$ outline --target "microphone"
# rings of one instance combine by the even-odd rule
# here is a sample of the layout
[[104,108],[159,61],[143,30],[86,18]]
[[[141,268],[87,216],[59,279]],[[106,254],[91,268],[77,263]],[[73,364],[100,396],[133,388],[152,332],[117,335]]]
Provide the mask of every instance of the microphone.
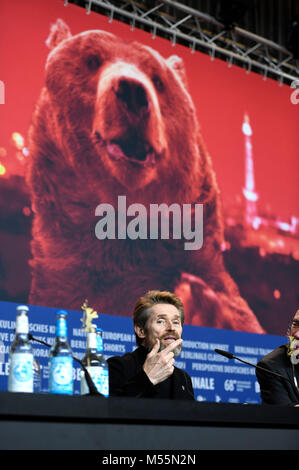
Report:
[[[87,369],[80,359],[72,355],[72,358],[80,364],[82,369],[83,369],[90,395],[97,395],[104,398],[104,397],[97,389]],[[37,342],[50,348],[51,346],[50,344],[42,340],[35,338],[31,333],[27,333],[30,340]]]
[[237,357],[231,353],[227,351],[225,351],[218,349],[214,349],[215,352],[229,359],[235,359],[243,363],[251,366],[257,369],[259,369],[269,373],[283,379],[287,381],[292,385],[293,385],[293,382],[289,379],[280,374],[262,367],[248,362],[241,359]]
[[233,359],[234,357],[235,356],[231,353],[227,351],[225,351],[218,349],[214,349],[215,352],[223,356],[228,358],[229,359]]

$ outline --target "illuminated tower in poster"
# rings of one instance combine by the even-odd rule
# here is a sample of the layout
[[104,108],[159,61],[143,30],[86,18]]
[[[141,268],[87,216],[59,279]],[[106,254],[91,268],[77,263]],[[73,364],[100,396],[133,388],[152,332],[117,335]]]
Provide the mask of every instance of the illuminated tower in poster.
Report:
[[255,226],[255,221],[258,220],[257,215],[257,207],[256,203],[258,199],[258,195],[255,190],[254,166],[253,157],[251,137],[252,135],[252,130],[250,124],[249,117],[247,113],[245,113],[243,122],[242,127],[242,131],[245,137],[245,185],[243,189],[243,194],[245,198],[246,203],[245,210],[245,218],[246,222],[250,225]]

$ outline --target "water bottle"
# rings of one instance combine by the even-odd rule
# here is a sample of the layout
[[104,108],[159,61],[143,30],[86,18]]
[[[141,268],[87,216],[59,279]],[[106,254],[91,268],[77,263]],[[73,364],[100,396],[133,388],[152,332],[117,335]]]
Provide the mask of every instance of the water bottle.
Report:
[[41,367],[39,362],[34,356],[33,363],[33,392],[36,393],[40,393],[41,391]]
[[[99,393],[107,397],[109,396],[109,380],[108,365],[103,355],[103,348],[102,329],[98,328],[95,332],[88,332],[86,342],[86,352],[82,360],[83,365],[86,367]],[[86,382],[84,373],[82,370],[81,375],[81,385],[80,389],[81,395],[88,394],[89,390]]]
[[97,328],[96,330],[97,346],[97,354],[101,368],[101,376],[100,383],[99,392],[106,397],[110,396],[109,395],[109,373],[108,364],[104,357],[103,335],[103,331],[101,328]]
[[33,393],[33,349],[28,337],[29,329],[29,324],[28,315],[29,307],[21,305],[17,307],[16,321],[15,338],[10,350],[9,359],[9,369],[8,390],[14,392],[26,392]]
[[50,350],[49,369],[49,393],[66,394],[73,394],[73,365],[72,350],[68,343],[67,334],[67,312],[62,310],[56,313],[56,332],[55,341]]

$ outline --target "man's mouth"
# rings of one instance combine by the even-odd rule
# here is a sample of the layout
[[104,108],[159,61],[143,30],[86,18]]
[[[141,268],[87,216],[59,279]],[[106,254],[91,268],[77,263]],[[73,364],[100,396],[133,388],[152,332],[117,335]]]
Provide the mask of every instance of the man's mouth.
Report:
[[178,338],[179,337],[168,335],[170,336],[165,336],[163,339],[163,341],[170,344],[171,343],[177,340]]
[[155,151],[149,142],[133,134],[133,135],[122,137],[118,139],[108,140],[103,140],[100,135],[98,131],[95,132],[96,141],[97,143],[101,142],[105,145],[107,152],[110,158],[116,161],[125,161],[132,164],[136,165],[145,166],[154,166],[156,162],[156,158],[157,156]]

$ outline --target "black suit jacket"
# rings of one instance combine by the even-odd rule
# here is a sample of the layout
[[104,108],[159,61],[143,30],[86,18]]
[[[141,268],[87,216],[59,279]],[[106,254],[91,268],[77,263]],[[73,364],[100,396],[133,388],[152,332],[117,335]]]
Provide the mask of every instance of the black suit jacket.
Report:
[[[282,345],[271,352],[260,360],[257,365],[258,365],[269,370],[280,374],[288,379],[285,380],[258,369],[256,369],[256,375],[260,386],[262,403],[265,404],[288,405],[294,405],[299,404],[299,393],[295,385],[292,364],[288,355],[287,354],[287,345]],[[294,368],[298,383],[299,385],[299,374],[298,365],[295,365]]]
[[[141,346],[131,353],[128,353],[123,356],[115,356],[108,359],[109,373],[109,396],[121,396],[147,398],[167,398],[166,396],[161,395],[161,384],[153,385],[142,368],[144,362],[149,351],[145,348]],[[175,367],[172,375],[169,380],[169,387],[167,393],[169,392],[168,398],[176,399],[194,400],[194,394],[190,376],[182,370]]]

